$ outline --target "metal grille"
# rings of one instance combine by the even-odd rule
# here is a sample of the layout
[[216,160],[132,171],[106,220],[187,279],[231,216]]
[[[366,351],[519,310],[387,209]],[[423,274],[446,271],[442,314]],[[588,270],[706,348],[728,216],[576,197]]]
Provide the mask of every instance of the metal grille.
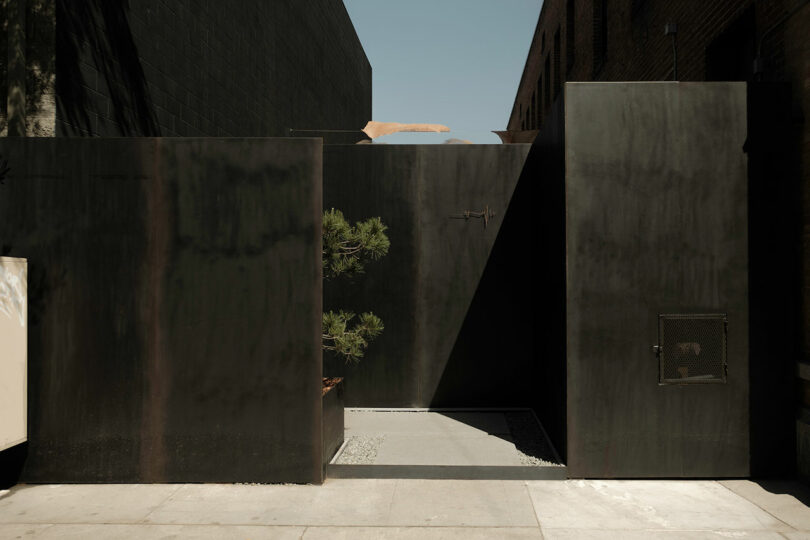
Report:
[[725,314],[661,314],[659,318],[659,346],[658,350],[660,363],[659,384],[725,383],[727,367],[726,362],[726,344],[727,318]]

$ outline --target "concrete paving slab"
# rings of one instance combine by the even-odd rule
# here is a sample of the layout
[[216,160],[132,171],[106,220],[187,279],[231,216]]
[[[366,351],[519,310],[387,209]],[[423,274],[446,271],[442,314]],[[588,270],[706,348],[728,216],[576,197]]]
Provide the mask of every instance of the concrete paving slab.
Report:
[[22,486],[0,493],[0,538],[49,540],[89,538],[136,539],[190,538],[204,540],[219,538],[286,539],[350,538],[355,539],[468,539],[501,538],[518,540],[542,538],[629,539],[692,539],[745,538],[810,540],[810,529],[804,526],[803,486],[793,483],[777,486],[745,481],[584,481],[356,480],[329,480],[322,486],[290,485],[96,485]]
[[[84,540],[93,539],[116,540],[165,540],[172,539],[195,540],[221,540],[225,539],[242,540],[301,540],[305,527],[240,526],[204,525],[158,525],[136,524],[125,525],[115,524],[76,524],[72,525],[53,525],[21,538],[33,538],[37,540]],[[6,530],[0,525],[0,538],[17,538],[14,536],[6,536]]]
[[374,464],[385,465],[442,465],[465,466],[518,466],[522,464],[513,442],[497,436],[456,434],[452,437],[439,437],[429,434],[388,434],[379,446]]
[[548,540],[613,540],[617,539],[628,540],[705,540],[738,539],[763,540],[784,540],[784,536],[778,532],[768,531],[699,531],[677,530],[668,531],[654,530],[598,530],[576,529],[543,529],[544,538]]
[[314,527],[306,530],[302,540],[490,540],[494,539],[503,540],[541,540],[543,536],[539,528],[481,528],[429,527],[342,527]]
[[747,500],[714,481],[599,481],[571,480],[560,482],[526,482],[542,529],[631,530],[672,530],[695,531],[707,530],[754,531],[793,531],[792,527],[777,519]]
[[40,538],[41,533],[53,525],[48,525],[40,524],[36,525],[30,524],[0,524],[0,539],[19,539]]
[[386,525],[397,480],[343,480],[339,482],[326,482],[323,486],[301,485],[186,485],[147,518],[149,523],[177,524],[198,524],[207,523],[230,524],[293,525]]
[[182,486],[169,484],[153,485],[96,484],[98,485],[23,485],[17,486],[6,492],[0,492],[0,523],[84,523],[88,522],[129,523],[141,521],[178,490]]
[[538,525],[524,482],[518,481],[427,480],[399,480],[392,500],[388,525],[409,526],[531,527]]
[[810,509],[802,501],[810,501],[810,488],[797,482],[779,481],[728,480],[719,482],[720,484],[763,509],[780,520],[799,530],[810,530]]
[[344,414],[346,429],[353,434],[370,434],[374,433],[383,434],[395,433],[408,434],[444,434],[485,436],[489,434],[509,434],[509,429],[502,412],[439,412],[417,411],[376,411],[347,409]]

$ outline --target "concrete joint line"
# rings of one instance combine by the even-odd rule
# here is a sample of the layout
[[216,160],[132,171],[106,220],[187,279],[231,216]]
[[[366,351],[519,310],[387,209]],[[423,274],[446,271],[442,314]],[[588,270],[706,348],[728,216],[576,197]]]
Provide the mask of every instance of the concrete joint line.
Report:
[[725,489],[729,491],[736,496],[741,498],[756,506],[766,513],[771,516],[778,521],[788,527],[794,531],[799,530],[794,527],[778,517],[771,512],[765,508],[747,498],[743,496],[731,489],[727,486],[720,482],[716,482]]
[[149,511],[145,517],[138,523],[145,524],[147,519],[159,508],[163,506],[169,500],[183,487],[186,485],[184,484],[178,484],[176,488],[162,501]]

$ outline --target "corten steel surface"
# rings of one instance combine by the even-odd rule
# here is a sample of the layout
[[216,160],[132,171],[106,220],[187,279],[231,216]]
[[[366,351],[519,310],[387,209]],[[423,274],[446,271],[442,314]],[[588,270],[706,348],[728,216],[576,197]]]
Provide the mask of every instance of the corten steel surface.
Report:
[[[346,406],[373,407],[482,406],[507,406],[528,405],[528,373],[533,364],[530,348],[513,346],[513,335],[521,318],[493,294],[497,302],[475,301],[496,243],[515,187],[520,179],[530,146],[526,145],[329,145],[324,147],[324,207],[341,209],[351,222],[378,215],[387,226],[391,245],[387,256],[366,266],[365,273],[351,279],[337,278],[324,283],[324,309],[348,309],[355,312],[372,311],[382,319],[386,329],[372,342],[358,366],[347,366],[330,355],[324,354],[324,375],[345,377]],[[501,281],[501,290],[521,281]],[[475,332],[468,330],[473,309]],[[530,327],[522,335],[525,341],[530,334]],[[488,219],[472,217],[484,213]]]
[[[749,475],[748,356],[748,284],[747,159],[742,147],[746,140],[746,88],[744,83],[568,83],[565,89],[567,293],[567,463],[571,477],[736,477]],[[652,348],[658,341],[658,315],[662,313],[726,313],[729,319],[727,384],[658,385],[658,359]]]
[[343,443],[344,441],[344,400],[343,396],[344,392],[342,380],[325,394],[322,399],[323,407],[322,423],[323,427],[322,431],[323,435],[322,448],[322,469],[325,473],[327,465]]
[[22,482],[321,482],[321,467],[321,141],[317,139],[152,139],[56,139],[0,139],[0,150],[12,169],[0,191],[0,241],[13,256],[27,256],[29,263],[29,447]]
[[27,441],[27,334],[28,330],[27,297],[27,260],[18,258],[0,257],[0,452]]

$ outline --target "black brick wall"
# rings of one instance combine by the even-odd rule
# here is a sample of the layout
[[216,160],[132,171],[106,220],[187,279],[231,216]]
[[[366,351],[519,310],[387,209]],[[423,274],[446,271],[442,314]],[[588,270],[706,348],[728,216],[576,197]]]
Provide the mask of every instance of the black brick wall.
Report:
[[[285,136],[288,129],[361,129],[371,117],[371,68],[341,0],[291,0],[220,2],[209,0],[130,0],[57,0],[56,21],[57,96],[56,135],[141,136]],[[362,135],[327,135],[328,142],[356,142]]]

